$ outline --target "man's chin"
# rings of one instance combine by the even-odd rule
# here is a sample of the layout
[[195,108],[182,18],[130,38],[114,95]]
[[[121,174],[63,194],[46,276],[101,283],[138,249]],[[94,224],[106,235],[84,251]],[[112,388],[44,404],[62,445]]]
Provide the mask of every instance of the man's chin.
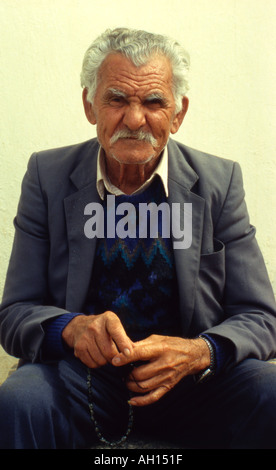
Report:
[[155,156],[155,154],[153,153],[149,155],[134,155],[130,153],[127,154],[111,153],[111,157],[116,161],[121,164],[128,165],[132,165],[130,164],[136,165],[138,164],[143,165],[149,163]]

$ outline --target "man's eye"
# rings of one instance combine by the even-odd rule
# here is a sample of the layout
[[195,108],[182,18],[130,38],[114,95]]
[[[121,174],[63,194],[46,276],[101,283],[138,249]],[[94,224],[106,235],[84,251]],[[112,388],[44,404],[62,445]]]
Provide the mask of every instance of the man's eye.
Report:
[[146,101],[146,105],[151,108],[156,109],[163,107],[164,107],[164,104],[162,100],[157,98],[153,99],[151,99]]
[[110,100],[109,101],[112,106],[120,106],[124,104],[125,103],[125,99],[122,97],[115,97],[117,96],[110,98]]

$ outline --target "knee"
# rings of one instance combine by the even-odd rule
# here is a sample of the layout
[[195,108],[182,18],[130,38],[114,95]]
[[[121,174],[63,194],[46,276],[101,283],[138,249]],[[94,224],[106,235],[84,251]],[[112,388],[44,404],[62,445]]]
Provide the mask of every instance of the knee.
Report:
[[268,414],[272,415],[276,425],[276,415],[275,417],[276,409],[276,364],[272,364],[267,362],[264,362],[256,377],[255,381],[255,385],[258,395],[258,399],[261,406],[267,409]]
[[241,443],[247,448],[276,448],[276,443],[275,439],[276,431],[276,365],[265,362],[252,360],[248,360],[244,372],[244,381],[240,389],[244,387],[245,393],[243,399],[239,405],[240,417],[241,418],[237,435],[242,440],[236,442],[241,448]]
[[57,382],[55,377],[51,379],[48,369],[42,365],[35,365],[31,364],[22,367],[12,374],[0,388],[0,448],[10,449],[35,448],[55,448],[56,444],[55,435],[52,430],[53,426],[53,417],[55,409],[55,396],[53,384]]
[[245,365],[249,365],[249,367],[245,369],[245,377],[247,377],[246,373],[248,370],[249,386],[251,377],[255,387],[254,387],[264,397],[276,397],[276,365],[272,363],[265,361],[261,361],[253,359],[249,359],[245,361]]
[[19,414],[25,413],[29,414],[31,408],[34,413],[42,397],[41,390],[44,385],[38,373],[27,374],[19,369],[10,376],[0,387],[0,416],[7,415],[10,417],[14,415],[18,416]]
[[256,403],[263,406],[267,403],[273,405],[273,409],[275,409],[276,399],[276,365],[265,361],[261,361],[253,359],[247,359],[240,365],[239,390],[242,391],[244,386],[247,396],[251,396]]

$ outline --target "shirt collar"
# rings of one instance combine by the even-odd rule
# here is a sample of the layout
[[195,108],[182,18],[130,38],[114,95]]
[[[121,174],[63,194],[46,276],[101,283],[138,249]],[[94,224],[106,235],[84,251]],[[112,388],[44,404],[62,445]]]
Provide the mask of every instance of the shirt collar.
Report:
[[[117,196],[125,194],[121,190],[112,184],[108,177],[106,170],[104,152],[101,146],[98,153],[97,162],[97,190],[101,199],[104,201],[105,189],[110,193]],[[155,176],[155,175],[159,175],[164,187],[166,197],[168,197],[168,151],[166,146],[163,151],[159,162],[153,173],[149,179],[140,187],[131,194],[137,194],[147,188],[150,184]]]

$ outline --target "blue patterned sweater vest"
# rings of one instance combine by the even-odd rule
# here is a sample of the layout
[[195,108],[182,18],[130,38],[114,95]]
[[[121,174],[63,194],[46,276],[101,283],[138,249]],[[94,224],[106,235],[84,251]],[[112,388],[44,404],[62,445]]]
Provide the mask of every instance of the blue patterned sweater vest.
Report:
[[[84,313],[98,314],[108,310],[112,311],[118,315],[129,337],[134,341],[140,340],[152,334],[179,336],[181,331],[178,302],[177,284],[171,238],[162,237],[162,213],[159,211],[158,226],[158,236],[150,237],[149,211],[147,223],[148,236],[144,238],[139,238],[139,204],[153,202],[158,205],[166,200],[164,189],[159,177],[156,177],[151,185],[140,194],[129,196],[124,195],[115,197],[115,213],[120,203],[131,203],[135,209],[136,217],[136,237],[130,237],[120,238],[116,233],[114,238],[107,237],[107,195],[103,202],[104,216],[105,238],[98,238],[89,293]],[[126,216],[116,214],[115,219],[116,226],[121,219]]]

